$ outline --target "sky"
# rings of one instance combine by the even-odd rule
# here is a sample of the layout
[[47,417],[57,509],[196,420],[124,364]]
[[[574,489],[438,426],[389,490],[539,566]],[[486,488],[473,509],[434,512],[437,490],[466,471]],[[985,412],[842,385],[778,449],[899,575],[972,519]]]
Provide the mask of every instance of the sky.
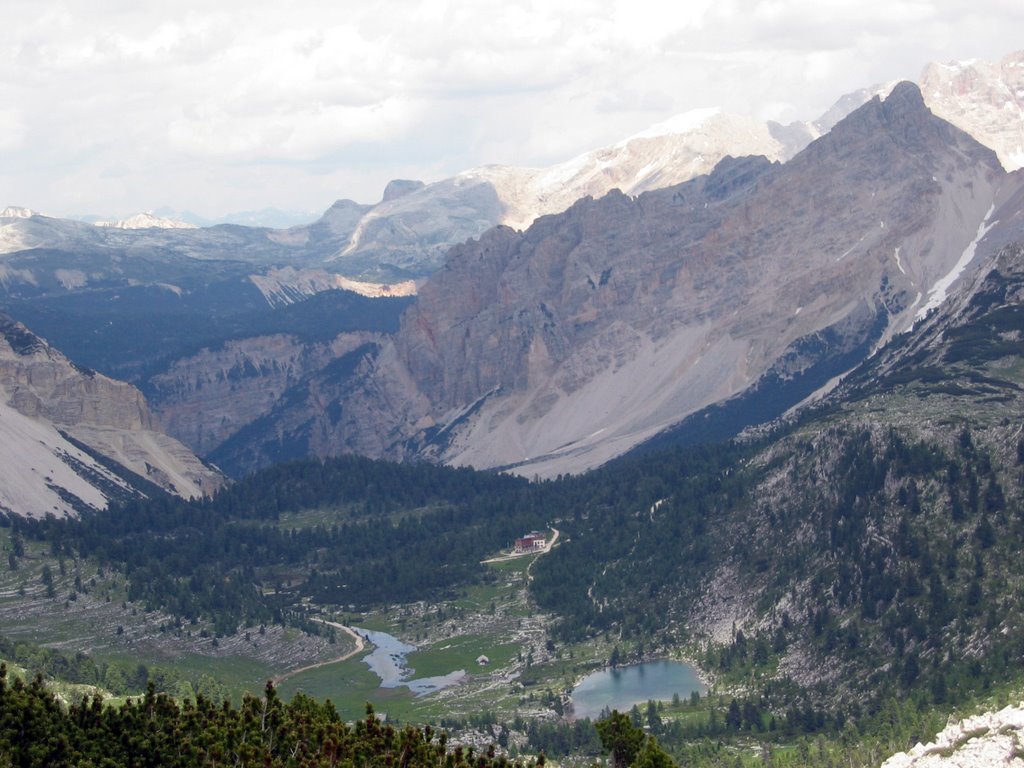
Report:
[[96,0],[5,0],[0,31],[0,207],[17,204],[55,216],[94,214],[115,217],[167,207],[212,218],[239,211],[273,208],[321,212],[340,197],[376,203],[390,178],[437,180],[482,164],[546,166],[614,142],[687,110],[709,107],[784,122],[815,119],[845,92],[896,79],[916,79],[926,62],[999,58],[1024,46],[1024,3],[1019,0],[543,0],[378,0],[206,1]]

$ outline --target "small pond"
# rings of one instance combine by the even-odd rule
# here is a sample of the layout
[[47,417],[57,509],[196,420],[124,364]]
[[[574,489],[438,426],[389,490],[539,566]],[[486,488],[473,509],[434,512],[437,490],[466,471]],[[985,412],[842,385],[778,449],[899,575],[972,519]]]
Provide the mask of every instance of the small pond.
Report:
[[466,670],[456,670],[445,675],[412,679],[415,670],[407,666],[406,656],[413,651],[418,650],[416,646],[405,643],[387,633],[355,627],[356,631],[367,639],[375,648],[363,660],[380,679],[382,688],[408,687],[414,695],[419,696],[456,684],[466,677]]
[[606,669],[590,674],[575,687],[572,693],[573,717],[580,719],[586,718],[597,719],[604,709],[626,712],[636,705],[643,706],[648,700],[669,701],[676,693],[685,700],[695,690],[703,694],[706,690],[693,667],[680,661],[664,660]]

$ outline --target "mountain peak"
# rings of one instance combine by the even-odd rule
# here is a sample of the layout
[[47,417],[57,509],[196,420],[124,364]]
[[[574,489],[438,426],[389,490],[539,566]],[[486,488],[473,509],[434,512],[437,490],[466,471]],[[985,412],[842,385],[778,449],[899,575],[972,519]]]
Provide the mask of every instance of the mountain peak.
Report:
[[881,113],[886,125],[907,141],[919,141],[923,136],[927,125],[933,121],[933,114],[927,106],[918,85],[908,81],[903,81],[896,84],[888,96],[881,104]]
[[940,147],[956,145],[980,163],[994,167],[999,164],[994,152],[954,125],[933,113],[924,98],[921,89],[913,82],[903,81],[896,84],[885,98],[878,94],[836,124],[830,132],[809,147],[804,153],[816,158],[823,152],[835,152],[842,156],[859,153],[865,144],[872,145],[893,164],[899,159],[891,153],[898,147],[901,153],[913,148],[915,154],[930,147],[932,152],[940,151]]
[[37,212],[25,207],[9,206],[0,211],[0,218],[30,218],[33,216],[38,215]]
[[707,123],[707,121],[722,113],[718,107],[710,107],[708,108],[699,108],[675,115],[661,122],[655,124],[619,142],[615,146],[620,148],[624,147],[634,140],[656,138],[673,135],[691,133]]
[[425,186],[424,181],[414,180],[410,180],[396,179],[389,182],[386,187],[383,194],[382,202],[387,202],[404,196]]
[[924,101],[920,88],[911,81],[899,81],[892,89],[883,102],[887,112],[906,111],[929,111]]
[[196,225],[174,219],[159,217],[147,212],[135,214],[125,219],[117,220],[103,220],[95,222],[95,226],[99,227],[119,229],[150,229],[154,228],[167,229],[195,229]]

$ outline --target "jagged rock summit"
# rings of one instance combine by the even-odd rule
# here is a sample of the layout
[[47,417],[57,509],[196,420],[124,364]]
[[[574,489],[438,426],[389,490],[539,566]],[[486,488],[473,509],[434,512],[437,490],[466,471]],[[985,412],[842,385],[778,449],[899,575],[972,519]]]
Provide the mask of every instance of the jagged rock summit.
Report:
[[110,500],[145,494],[147,482],[183,497],[197,497],[211,492],[223,482],[219,473],[199,461],[184,445],[160,432],[140,392],[133,386],[73,365],[66,357],[23,326],[0,313],[0,450],[5,480],[0,490],[0,508],[7,512],[28,517],[76,514],[84,509],[105,507]]
[[502,226],[451,251],[443,268],[421,288],[417,302],[404,314],[400,333],[339,392],[339,406],[319,410],[310,402],[281,414],[266,442],[305,440],[310,452],[321,455],[351,451],[394,458],[421,458],[549,476],[598,466],[703,409],[759,390],[751,421],[764,421],[861,359],[886,337],[909,327],[933,288],[959,268],[966,253],[985,248],[1011,213],[1000,210],[1020,186],[1020,180],[1006,175],[993,152],[927,110],[917,86],[904,82],[885,101],[875,98],[783,166],[758,157],[723,161],[708,177],[634,197],[615,191],[598,200],[582,199],[563,214],[539,218],[525,233]]

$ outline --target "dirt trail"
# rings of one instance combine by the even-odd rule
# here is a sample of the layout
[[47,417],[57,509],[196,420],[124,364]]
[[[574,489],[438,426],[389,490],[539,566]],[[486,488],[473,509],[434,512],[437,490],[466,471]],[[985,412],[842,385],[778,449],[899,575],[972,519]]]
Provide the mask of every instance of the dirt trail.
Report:
[[[556,529],[552,528],[554,535],[552,539],[540,554],[546,554],[551,551],[556,544],[561,533]],[[539,558],[534,558],[528,565],[526,569],[526,576],[528,585],[533,580],[532,569]]]
[[272,679],[273,684],[277,686],[282,682],[298,674],[331,664],[342,662],[362,652],[365,648],[365,640],[354,629],[336,622],[316,618],[312,620],[341,630],[351,636],[356,644],[354,649],[339,657],[304,666],[287,672]]

